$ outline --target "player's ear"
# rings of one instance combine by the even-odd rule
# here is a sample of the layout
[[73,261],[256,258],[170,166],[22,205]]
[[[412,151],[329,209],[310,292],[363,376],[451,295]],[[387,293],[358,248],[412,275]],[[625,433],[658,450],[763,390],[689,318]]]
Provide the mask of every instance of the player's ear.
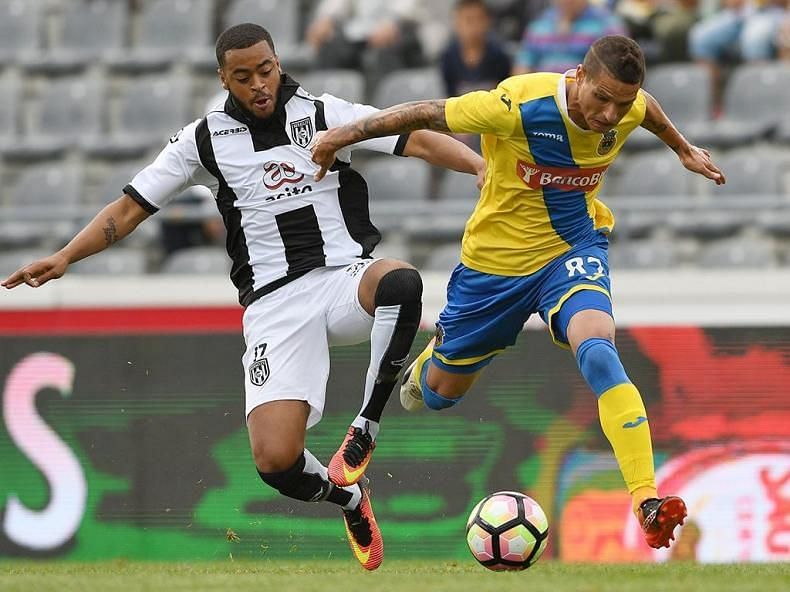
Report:
[[228,85],[223,71],[220,67],[217,71],[223,88],[228,91]]
[[584,79],[586,74],[583,64],[579,64],[578,66],[577,64],[575,75],[577,83],[581,83]]

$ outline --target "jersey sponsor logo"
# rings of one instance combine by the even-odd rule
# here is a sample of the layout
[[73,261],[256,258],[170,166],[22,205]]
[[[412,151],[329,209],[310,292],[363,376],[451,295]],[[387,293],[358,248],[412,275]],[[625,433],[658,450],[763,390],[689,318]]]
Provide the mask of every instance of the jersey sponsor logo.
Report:
[[264,171],[263,183],[268,189],[273,190],[279,189],[283,185],[287,183],[295,184],[301,182],[304,178],[304,174],[297,172],[294,164],[289,162],[273,161],[268,161],[263,165]]
[[314,134],[312,120],[311,122],[310,116],[302,119],[297,120],[290,123],[292,139],[294,143],[303,148],[307,147],[312,139]]
[[263,357],[267,347],[266,342],[255,346],[253,354],[253,361],[249,368],[249,374],[250,382],[256,386],[262,386],[270,376],[270,370],[267,358]]
[[247,131],[247,127],[232,127],[227,129],[221,130],[214,130],[214,132],[210,135],[215,138],[218,136],[234,136],[237,134],[242,134]]
[[608,154],[612,149],[615,145],[617,141],[617,130],[611,130],[602,134],[601,139],[597,148],[597,154],[602,156]]
[[305,193],[312,192],[313,190],[312,186],[308,184],[304,185],[305,186],[286,187],[284,191],[276,194],[270,194],[265,197],[263,201],[269,202],[276,201],[285,198],[301,195]]
[[216,130],[212,133],[212,137],[225,136],[234,135],[244,133],[248,131],[248,127],[237,127],[235,128],[231,128],[219,130]]
[[567,191],[590,191],[597,187],[602,181],[607,167],[583,168],[555,167],[544,166],[519,160],[516,167],[516,173],[526,185],[532,189],[552,188]]
[[536,137],[544,138],[556,141],[562,143],[566,142],[563,135],[559,133],[542,131],[530,131],[529,134]]

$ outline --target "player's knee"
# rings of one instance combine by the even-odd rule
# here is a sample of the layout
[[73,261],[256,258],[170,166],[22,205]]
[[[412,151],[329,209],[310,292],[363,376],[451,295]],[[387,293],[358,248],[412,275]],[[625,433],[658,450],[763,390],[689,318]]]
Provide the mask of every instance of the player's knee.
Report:
[[325,498],[331,488],[330,483],[317,474],[304,472],[306,461],[303,451],[295,461],[282,470],[262,470],[259,466],[258,474],[265,483],[286,496],[303,501],[320,501]]
[[253,460],[259,472],[268,473],[275,473],[284,471],[295,464],[302,455],[302,448],[294,446],[290,446],[284,443],[256,443],[252,448]]
[[413,309],[421,305],[423,286],[421,277],[418,271],[412,268],[398,268],[385,273],[380,279],[376,289],[374,300],[375,306],[393,306],[398,305],[407,306]]
[[588,339],[582,342],[577,349],[576,354],[577,363],[583,376],[593,391],[599,396],[609,389],[616,385],[630,382],[626,374],[618,353],[613,343],[607,339],[597,337]]

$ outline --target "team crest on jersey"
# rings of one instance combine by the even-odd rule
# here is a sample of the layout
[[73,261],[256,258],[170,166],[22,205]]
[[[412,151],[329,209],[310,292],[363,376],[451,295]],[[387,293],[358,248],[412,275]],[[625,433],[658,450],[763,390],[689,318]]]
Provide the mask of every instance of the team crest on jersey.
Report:
[[314,134],[312,120],[311,122],[310,116],[302,119],[297,120],[290,123],[292,140],[298,145],[303,148],[306,148],[312,140]]
[[597,154],[602,156],[608,154],[612,149],[615,145],[617,141],[616,134],[617,136],[617,130],[611,130],[606,132],[602,135],[601,139],[597,148]]
[[252,384],[256,386],[262,386],[270,376],[270,370],[267,358],[263,357],[267,347],[266,343],[258,345],[254,348],[254,358],[252,363],[249,368],[249,377]]

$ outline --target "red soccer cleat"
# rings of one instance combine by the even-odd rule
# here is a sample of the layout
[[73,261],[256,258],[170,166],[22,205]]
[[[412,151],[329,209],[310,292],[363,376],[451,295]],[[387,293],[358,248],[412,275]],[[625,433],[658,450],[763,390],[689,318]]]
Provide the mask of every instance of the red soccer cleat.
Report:
[[356,484],[365,473],[375,447],[375,443],[368,432],[357,427],[351,426],[348,431],[342,444],[329,463],[328,470],[329,479],[336,485],[344,487]]
[[367,488],[362,486],[362,498],[359,505],[355,510],[343,511],[344,522],[349,543],[355,557],[366,570],[375,570],[382,564],[384,551],[382,536],[373,513]]
[[675,539],[673,532],[676,526],[683,524],[687,514],[686,505],[681,498],[674,496],[669,496],[661,499],[649,498],[641,503],[637,512],[637,516],[644,532],[648,545],[657,549],[670,546],[670,541]]

